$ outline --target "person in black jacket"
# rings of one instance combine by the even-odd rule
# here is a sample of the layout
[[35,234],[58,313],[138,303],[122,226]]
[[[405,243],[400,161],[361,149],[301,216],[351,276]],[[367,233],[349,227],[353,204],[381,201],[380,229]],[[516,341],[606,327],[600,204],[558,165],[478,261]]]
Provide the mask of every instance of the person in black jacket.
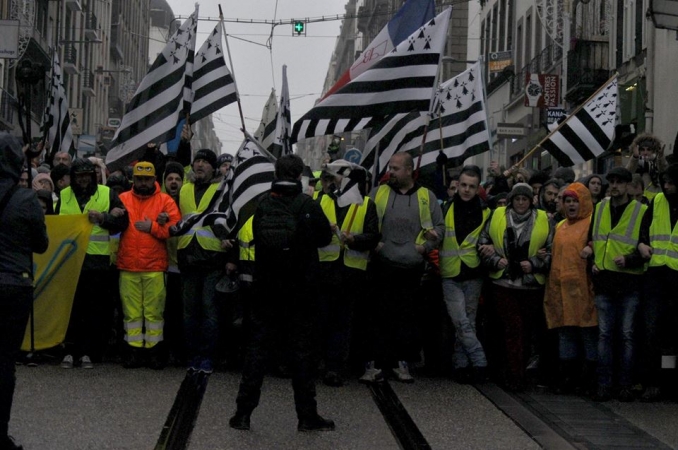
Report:
[[30,189],[16,189],[25,159],[18,139],[3,132],[0,136],[0,449],[22,449],[8,434],[8,427],[15,385],[15,362],[18,355],[25,331],[33,298],[32,253],[44,253],[48,246],[48,238],[42,208],[39,203],[35,192]]
[[[248,330],[248,343],[239,391],[236,399],[237,411],[228,423],[232,428],[249,431],[251,414],[259,402],[269,348],[283,334],[289,336],[292,379],[299,431],[327,431],[335,429],[333,421],[321,417],[317,412],[315,384],[315,367],[316,361],[314,348],[317,314],[316,293],[319,265],[318,248],[328,245],[332,237],[330,225],[319,204],[302,193],[301,176],[305,165],[298,155],[285,155],[278,159],[275,166],[275,178],[270,193],[261,200],[254,214],[253,223],[253,232],[256,249],[254,291],[250,313],[246,318]],[[278,233],[285,226],[284,211],[290,211],[296,219],[296,227],[285,240],[284,232]],[[278,241],[284,242],[279,248],[271,244]],[[281,220],[279,227],[270,227],[277,220]]]

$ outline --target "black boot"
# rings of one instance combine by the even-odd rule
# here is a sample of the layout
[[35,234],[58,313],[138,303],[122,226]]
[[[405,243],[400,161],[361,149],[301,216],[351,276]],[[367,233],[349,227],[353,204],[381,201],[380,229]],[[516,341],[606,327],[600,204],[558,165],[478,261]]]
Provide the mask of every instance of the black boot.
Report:
[[298,424],[298,431],[302,432],[319,431],[332,431],[335,429],[335,425],[333,421],[329,419],[326,419],[317,414],[307,418],[300,418]]
[[580,373],[580,377],[579,382],[577,387],[579,395],[588,396],[592,396],[596,391],[596,377],[597,361],[593,361],[585,360],[582,369]]
[[250,430],[250,418],[251,414],[240,411],[236,411],[236,413],[230,418],[229,422],[229,426],[234,429],[239,430],[246,430],[244,431]]
[[556,390],[556,394],[567,395],[574,393],[577,384],[578,378],[576,374],[578,373],[578,361],[574,360],[561,360],[560,365],[560,374],[558,384]]

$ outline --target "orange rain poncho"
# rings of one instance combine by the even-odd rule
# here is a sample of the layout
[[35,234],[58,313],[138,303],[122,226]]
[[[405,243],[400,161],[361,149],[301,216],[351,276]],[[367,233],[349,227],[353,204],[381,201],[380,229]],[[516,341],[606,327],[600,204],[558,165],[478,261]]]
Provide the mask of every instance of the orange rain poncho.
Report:
[[565,326],[586,327],[592,327],[597,325],[597,313],[595,308],[593,288],[590,271],[587,266],[587,261],[580,258],[580,252],[587,244],[587,239],[593,208],[591,196],[587,188],[581,183],[571,183],[566,190],[573,190],[579,199],[580,208],[577,218],[572,220],[566,219],[558,224],[553,241],[551,267],[545,290],[544,310],[549,330]]

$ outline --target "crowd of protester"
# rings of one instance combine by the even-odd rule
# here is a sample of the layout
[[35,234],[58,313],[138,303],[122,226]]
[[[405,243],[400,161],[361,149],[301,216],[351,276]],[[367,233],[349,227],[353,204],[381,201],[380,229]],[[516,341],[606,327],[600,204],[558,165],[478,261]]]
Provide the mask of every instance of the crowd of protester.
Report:
[[[325,385],[339,387],[352,375],[369,384],[389,378],[411,384],[417,371],[450,376],[459,383],[495,381],[511,391],[520,391],[536,384],[548,386],[560,393],[580,392],[597,400],[654,401],[662,397],[662,355],[676,354],[676,310],[670,284],[678,263],[678,165],[667,163],[660,140],[646,133],[634,139],[628,165],[577,179],[571,167],[539,172],[517,167],[505,170],[494,161],[485,173],[475,165],[458,168],[447,180],[447,198],[439,198],[417,180],[411,155],[394,154],[382,183],[372,189],[367,172],[361,182],[362,203],[345,203],[340,189],[344,176],[326,169],[318,178],[311,173],[308,194],[324,213],[332,231],[332,241],[312,245],[319,263],[285,293],[285,278],[268,268],[258,273],[252,220],[246,221],[233,236],[217,225],[191,221],[207,208],[221,181],[229,174],[232,157],[205,149],[190,151],[190,130],[185,129],[178,154],[168,158],[152,145],[136,165],[109,174],[101,158],[73,158],[66,152],[57,152],[50,162],[36,156],[20,175],[17,186],[34,189],[45,215],[87,214],[93,228],[78,283],[65,342],[60,348],[60,367],[91,369],[102,359],[120,361],[127,368],[162,368],[169,363],[186,366],[190,371],[211,373],[215,368],[242,370],[244,360],[259,381],[265,369],[257,355],[271,351],[267,369],[281,376],[295,376],[295,393],[310,377],[307,366],[299,373],[300,360],[319,370]],[[267,351],[257,339],[265,306],[277,311],[270,302],[298,305],[305,300],[304,331],[317,336],[301,345],[283,334],[266,338]],[[249,429],[249,415],[258,401],[258,382],[244,376],[234,428]],[[313,412],[310,428],[330,426]],[[179,234],[175,226],[180,222],[192,224]],[[261,277],[267,277],[266,289],[256,289]],[[315,412],[315,399],[305,407]]]

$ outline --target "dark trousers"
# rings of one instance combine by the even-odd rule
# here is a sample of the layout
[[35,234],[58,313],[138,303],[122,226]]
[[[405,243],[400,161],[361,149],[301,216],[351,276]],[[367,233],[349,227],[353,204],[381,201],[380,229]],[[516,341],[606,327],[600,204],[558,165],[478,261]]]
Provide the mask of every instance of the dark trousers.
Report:
[[546,341],[546,329],[543,308],[544,289],[513,289],[494,284],[492,289],[494,308],[500,328],[498,337],[503,340],[505,358],[503,366],[504,378],[507,384],[518,387],[526,383],[526,367],[531,354],[540,354]]
[[166,272],[166,301],[164,315],[164,321],[165,323],[163,332],[166,349],[173,357],[175,362],[184,364],[186,356],[184,345],[183,301],[181,279],[181,274],[176,272]]
[[420,341],[417,330],[417,318],[419,314],[417,307],[421,294],[421,287],[423,268],[404,269],[389,266],[382,264],[376,264],[374,272],[373,295],[372,299],[375,303],[374,314],[372,318],[372,334],[368,344],[372,346],[367,360],[377,360],[382,367],[396,367],[398,361],[415,361],[419,359]]
[[104,354],[109,336],[112,332],[113,314],[115,303],[111,288],[115,282],[116,273],[113,269],[107,270],[83,270],[80,275],[74,298],[66,339],[66,353],[72,355],[76,358],[85,355],[98,359]]
[[0,440],[7,435],[15,385],[15,364],[25,332],[29,315],[31,302],[33,301],[33,287],[6,285],[0,285]]
[[203,358],[214,360],[216,353],[216,348],[219,336],[219,328],[218,324],[219,316],[216,285],[224,273],[222,269],[215,270],[201,269],[182,269],[182,285],[184,316],[184,330],[186,338],[186,351],[189,358]]
[[247,340],[242,376],[236,401],[239,413],[250,413],[258,406],[264,377],[268,368],[269,355],[284,336],[289,346],[289,367],[291,371],[296,411],[299,418],[314,417],[317,413],[315,381],[315,369],[317,365],[316,339],[317,313],[316,298],[306,291],[298,289],[288,284],[283,280],[270,280],[256,282],[249,312],[245,318]]

